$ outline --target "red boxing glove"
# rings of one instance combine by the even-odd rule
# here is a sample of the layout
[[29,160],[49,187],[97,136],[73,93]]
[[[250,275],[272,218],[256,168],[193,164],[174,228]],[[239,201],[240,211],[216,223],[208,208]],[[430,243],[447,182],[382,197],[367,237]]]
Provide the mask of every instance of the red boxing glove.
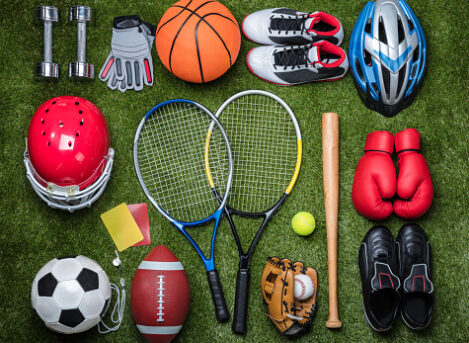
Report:
[[358,212],[365,217],[372,220],[381,220],[391,215],[393,211],[392,199],[396,192],[396,171],[391,156],[393,150],[394,142],[393,135],[387,131],[376,131],[369,134],[367,137],[364,150],[365,154],[360,160],[357,166],[354,178],[352,193],[352,199],[355,207]]
[[424,157],[420,152],[420,133],[415,129],[412,128],[401,131],[395,135],[395,146],[398,157],[398,168],[397,195],[400,198],[394,201],[394,212],[399,216],[406,219],[414,219],[420,217],[430,208],[433,197],[433,185],[428,167]]

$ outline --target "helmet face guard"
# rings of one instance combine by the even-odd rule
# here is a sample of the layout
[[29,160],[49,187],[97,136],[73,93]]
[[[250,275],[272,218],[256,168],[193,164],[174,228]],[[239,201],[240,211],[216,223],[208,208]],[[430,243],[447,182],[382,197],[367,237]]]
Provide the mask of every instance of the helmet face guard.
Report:
[[37,195],[51,207],[56,209],[67,210],[71,212],[83,208],[88,207],[100,197],[104,190],[109,180],[113,164],[114,155],[114,151],[111,147],[106,157],[103,171],[97,180],[89,187],[82,190],[76,185],[66,186],[62,187],[50,182],[44,186],[43,182],[31,163],[27,149],[24,154],[24,162],[26,169],[26,175]]
[[377,0],[376,3],[369,1],[362,11],[356,23],[350,40],[349,55],[353,77],[359,94],[366,106],[381,113],[386,116],[393,116],[403,109],[410,105],[421,83],[426,66],[426,43],[423,31],[415,15],[404,0]]
[[27,177],[38,196],[53,208],[71,211],[91,206],[103,192],[109,179],[113,164],[114,150],[109,147],[109,132],[103,115],[95,105],[83,98],[68,96],[63,96],[48,100],[38,108],[33,117],[30,124],[24,159]]

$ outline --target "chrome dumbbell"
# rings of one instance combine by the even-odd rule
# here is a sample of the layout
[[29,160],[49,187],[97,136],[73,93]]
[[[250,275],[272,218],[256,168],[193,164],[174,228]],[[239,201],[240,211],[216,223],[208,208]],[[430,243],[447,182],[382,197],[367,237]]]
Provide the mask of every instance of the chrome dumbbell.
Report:
[[59,65],[53,62],[52,57],[52,48],[53,36],[52,31],[53,23],[59,21],[59,12],[57,8],[52,6],[40,6],[35,9],[36,15],[36,20],[43,22],[44,29],[43,36],[44,46],[43,51],[43,55],[44,60],[40,62],[35,65],[34,74],[37,78],[56,79],[59,77]]
[[92,11],[89,6],[71,6],[69,13],[69,21],[77,21],[77,61],[70,62],[68,76],[71,77],[83,79],[94,79],[94,65],[86,61],[86,31],[87,25],[92,19]]

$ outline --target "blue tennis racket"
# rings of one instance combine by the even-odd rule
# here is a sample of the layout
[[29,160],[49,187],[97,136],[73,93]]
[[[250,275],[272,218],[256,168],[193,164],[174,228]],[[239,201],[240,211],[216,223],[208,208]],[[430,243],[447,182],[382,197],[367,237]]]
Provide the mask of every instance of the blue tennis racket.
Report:
[[[171,222],[192,244],[201,258],[205,266],[218,321],[225,321],[230,318],[219,277],[214,264],[214,244],[218,226],[231,188],[233,169],[232,153],[226,133],[214,115],[203,106],[195,102],[182,99],[165,101],[151,109],[140,122],[134,140],[134,160],[136,172],[140,183],[145,193],[151,202],[165,218]],[[208,259],[185,229],[189,227],[200,226],[210,221],[215,221],[211,241],[210,255]]]

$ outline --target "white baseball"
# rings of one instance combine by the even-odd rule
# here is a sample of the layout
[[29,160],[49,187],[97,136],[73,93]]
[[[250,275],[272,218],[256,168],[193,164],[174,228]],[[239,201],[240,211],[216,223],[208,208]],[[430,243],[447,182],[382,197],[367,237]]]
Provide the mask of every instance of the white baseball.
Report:
[[307,299],[313,295],[314,289],[314,285],[312,279],[308,276],[303,274],[295,275],[294,294],[295,298],[299,300],[303,300]]

